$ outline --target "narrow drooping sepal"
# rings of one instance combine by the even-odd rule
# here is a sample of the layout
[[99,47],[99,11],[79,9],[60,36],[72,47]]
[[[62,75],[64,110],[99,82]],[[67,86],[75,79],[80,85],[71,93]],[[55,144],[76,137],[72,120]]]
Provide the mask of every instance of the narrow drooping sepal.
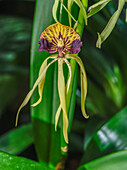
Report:
[[74,0],[74,1],[79,7],[82,11],[85,22],[86,26],[87,24],[87,15],[86,10],[83,4],[80,0]]
[[[67,65],[69,70],[69,77],[66,85],[65,92],[65,98],[68,93],[69,88],[70,86],[72,73],[71,72],[71,68],[70,64],[66,58],[63,58],[63,59]],[[55,131],[57,130],[58,118],[59,120],[61,109],[62,109],[61,104],[60,104],[57,110],[55,117]]]
[[22,103],[18,110],[16,117],[16,121],[15,126],[17,126],[19,114],[21,110],[29,101],[35,89],[39,84],[44,77],[47,70],[49,66],[57,60],[58,59],[55,59],[51,62],[50,62],[40,75],[37,79],[33,87],[29,92]]
[[56,22],[58,22],[57,15],[57,11],[59,3],[59,0],[55,0],[53,5],[52,12],[53,17]]
[[63,60],[64,59],[60,58],[58,60],[58,89],[60,101],[61,107],[63,111],[63,132],[64,138],[66,142],[67,144],[68,142],[68,119],[66,106],[65,87],[65,82],[63,72]]
[[71,65],[70,64],[66,58],[64,58],[64,60],[68,67],[69,72],[69,76],[66,86],[66,96],[68,93],[71,81],[72,73],[71,69]]
[[108,23],[100,35],[98,32],[98,39],[96,43],[96,47],[101,48],[101,44],[106,40],[113,30],[113,29],[115,26],[120,15],[122,10],[125,3],[125,0],[119,0],[118,7],[117,11],[113,14]]
[[[38,92],[40,97],[39,98],[37,102],[31,105],[32,106],[37,106],[42,100],[43,89],[45,81],[46,73],[45,74],[43,78],[39,84],[38,85]],[[52,59],[57,58],[58,55],[57,54],[55,55],[49,56],[49,57],[45,59],[40,68],[39,73],[39,77],[43,71],[47,66],[47,63],[48,59]]]
[[[72,0],[68,0],[68,5],[67,3],[68,7],[68,10],[71,14],[71,9],[74,1]],[[72,21],[71,23],[71,17],[68,12],[69,23],[71,28]]]
[[61,109],[61,104],[60,104],[57,110],[55,117],[55,131],[57,131],[57,126],[60,115],[61,110],[62,108]]
[[65,57],[69,59],[73,59],[78,63],[80,67],[81,79],[81,108],[83,115],[85,118],[89,118],[90,117],[86,114],[85,107],[85,103],[87,92],[87,79],[85,69],[81,59],[77,56],[70,54],[66,54]]
[[106,6],[111,0],[99,0],[101,1],[97,2],[89,7],[87,11],[88,11],[88,17],[90,17],[94,15]]

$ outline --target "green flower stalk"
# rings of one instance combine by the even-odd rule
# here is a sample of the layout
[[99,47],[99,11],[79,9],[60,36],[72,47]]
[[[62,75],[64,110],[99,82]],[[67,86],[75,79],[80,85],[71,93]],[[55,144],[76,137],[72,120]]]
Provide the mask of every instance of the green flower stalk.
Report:
[[[38,42],[40,45],[38,50],[41,52],[42,51],[47,51],[50,53],[54,53],[58,51],[58,54],[55,54],[50,56],[46,59],[45,59],[40,68],[39,75],[33,87],[27,95],[20,107],[17,113],[16,121],[16,125],[17,127],[18,118],[20,110],[28,103],[36,87],[38,86],[39,100],[31,106],[36,106],[41,102],[42,98],[44,84],[47,70],[54,62],[58,61],[58,90],[60,102],[60,104],[56,113],[55,118],[55,130],[57,130],[57,126],[59,118],[62,109],[63,113],[62,117],[63,119],[63,135],[66,142],[67,144],[68,142],[68,117],[66,105],[66,96],[67,96],[70,85],[71,79],[71,66],[68,60],[69,59],[73,59],[78,63],[80,67],[81,81],[81,109],[84,117],[86,118],[90,117],[86,114],[85,107],[85,102],[87,91],[87,80],[85,71],[84,66],[81,60],[78,56],[74,55],[80,52],[80,47],[82,46],[82,42],[80,40],[80,34],[76,33],[74,29],[68,26],[64,26],[58,22],[57,23],[52,25],[47,28],[42,32],[40,37],[41,41]],[[69,77],[66,85],[65,86],[65,82],[63,70],[63,66],[64,62],[66,64],[69,70]],[[48,63],[50,64],[46,64],[49,59],[52,59],[53,60]],[[73,54],[68,54],[71,53]]]

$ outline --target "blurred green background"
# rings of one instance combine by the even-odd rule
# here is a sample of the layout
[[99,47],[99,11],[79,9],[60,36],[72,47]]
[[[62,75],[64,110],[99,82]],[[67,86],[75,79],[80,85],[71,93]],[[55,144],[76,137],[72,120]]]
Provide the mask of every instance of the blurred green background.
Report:
[[[81,49],[80,56],[85,66],[88,79],[88,93],[86,106],[87,112],[90,116],[89,120],[85,120],[81,113],[80,106],[80,82],[79,75],[77,80],[76,101],[74,117],[71,132],[69,136],[70,140],[68,157],[66,165],[69,168],[76,169],[79,164],[82,165],[98,158],[117,151],[126,150],[127,146],[127,122],[126,124],[127,116],[127,106],[126,108],[127,94],[127,23],[125,22],[126,10],[127,4],[125,5],[121,14],[113,31],[106,41],[102,45],[101,49],[96,48],[97,32],[101,32],[103,30],[112,14],[116,11],[118,0],[113,0],[99,13],[88,19],[88,25],[84,29],[82,39],[83,45]],[[0,3],[0,151],[29,158],[33,160],[37,160],[37,156],[33,144],[33,137],[30,116],[29,104],[23,109],[19,119],[19,127],[15,130],[15,119],[18,108],[29,90],[30,64],[31,39],[35,2],[34,0],[1,0]],[[89,2],[89,6],[96,2],[93,0]],[[89,169],[89,163],[88,167],[84,167]],[[80,73],[78,70],[78,76]]]
[[[31,39],[33,19],[35,5],[35,1],[29,1],[5,0],[0,2],[0,40],[1,38],[0,45],[0,130],[1,140],[5,136],[7,132],[15,128],[15,118],[17,110],[22,101],[26,94],[29,90],[29,73],[30,53]],[[24,124],[30,122],[30,111],[29,106],[26,106],[23,111],[20,118],[19,125]],[[6,146],[10,144],[9,140],[11,138],[11,134],[9,138],[1,141],[0,149],[10,153]],[[34,152],[34,148],[32,147],[26,152],[21,154],[32,157],[30,158],[36,159],[36,155],[35,157],[34,154],[30,154],[32,152]],[[29,154],[28,154],[26,153],[30,152]],[[30,134],[31,136],[31,131]],[[18,142],[17,145],[18,147]]]

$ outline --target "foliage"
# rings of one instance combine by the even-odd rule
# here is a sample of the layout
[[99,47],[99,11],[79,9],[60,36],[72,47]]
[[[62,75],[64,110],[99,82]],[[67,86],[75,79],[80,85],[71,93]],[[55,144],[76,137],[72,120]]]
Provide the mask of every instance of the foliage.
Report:
[[[0,125],[1,129],[0,146],[0,169],[64,169],[73,169],[72,162],[78,162],[74,169],[86,169],[91,170],[104,169],[127,169],[127,162],[126,164],[127,154],[126,150],[127,140],[126,124],[127,112],[126,102],[127,86],[126,51],[127,37],[127,25],[125,22],[126,0],[102,0],[98,1],[76,0],[43,0],[31,1],[11,2],[7,1],[0,1],[0,21],[1,29],[0,36],[1,40],[0,45],[0,109]],[[81,114],[80,105],[82,104],[81,99],[82,95],[78,68],[76,62],[71,59],[72,78],[70,86],[69,92],[66,98],[67,110],[69,118],[69,128],[68,132],[69,136],[69,151],[67,151],[67,145],[63,136],[62,122],[61,115],[58,124],[58,129],[55,133],[55,114],[60,103],[57,86],[58,76],[58,70],[57,63],[51,66],[47,71],[44,85],[42,102],[38,106],[30,108],[32,124],[29,120],[29,108],[23,109],[20,117],[19,124],[29,123],[28,124],[14,128],[15,115],[19,105],[28,91],[29,73],[29,58],[30,54],[30,90],[38,76],[39,70],[42,63],[50,54],[44,50],[41,54],[38,50],[38,42],[40,33],[56,21],[66,25],[70,25],[79,33],[82,38],[83,45],[79,54],[85,66],[88,80],[88,90],[86,104],[87,114],[91,116],[86,121]],[[30,103],[32,104],[36,102],[39,96],[36,89]],[[63,66],[64,72],[65,82],[67,82],[69,75],[67,66]],[[34,11],[34,18],[32,35],[31,50],[30,49],[30,36],[31,32],[33,11]],[[28,150],[33,142],[34,143],[36,154]],[[40,163],[21,157],[20,155],[31,159],[38,160]],[[35,11],[33,10],[35,5]],[[102,32],[100,35],[98,32]],[[19,156],[13,156],[18,154]]]

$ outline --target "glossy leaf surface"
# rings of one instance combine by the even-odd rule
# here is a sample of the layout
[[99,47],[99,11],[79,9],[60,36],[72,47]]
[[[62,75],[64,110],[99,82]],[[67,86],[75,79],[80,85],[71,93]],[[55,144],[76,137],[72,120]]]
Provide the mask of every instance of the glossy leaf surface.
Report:
[[16,128],[12,130],[0,137],[0,150],[4,152],[6,152],[12,154],[18,154],[24,150],[25,149],[32,144],[33,141],[32,126],[33,125],[30,124],[26,125]]
[[106,123],[94,134],[92,139],[89,143],[87,147],[84,155],[82,159],[81,163],[86,162],[88,162],[101,156],[117,151],[121,150],[126,149],[127,145],[127,130],[126,132],[127,126],[127,122],[126,124],[127,116],[127,107],[126,107],[123,109],[112,118]]
[[51,168],[47,166],[47,165],[43,163],[44,164],[40,164],[34,161],[26,159],[27,158],[19,157],[15,156],[7,154],[8,153],[0,152],[0,169],[3,170],[3,169],[6,170],[22,170],[20,169],[24,170],[28,169],[29,170],[38,170],[42,169],[46,170],[50,170]]
[[101,158],[88,163],[80,167],[79,170],[85,170],[83,169],[90,170],[108,170],[108,169],[112,170],[116,169],[119,170],[123,169],[123,170],[127,169],[127,151],[121,151],[114,153]]

